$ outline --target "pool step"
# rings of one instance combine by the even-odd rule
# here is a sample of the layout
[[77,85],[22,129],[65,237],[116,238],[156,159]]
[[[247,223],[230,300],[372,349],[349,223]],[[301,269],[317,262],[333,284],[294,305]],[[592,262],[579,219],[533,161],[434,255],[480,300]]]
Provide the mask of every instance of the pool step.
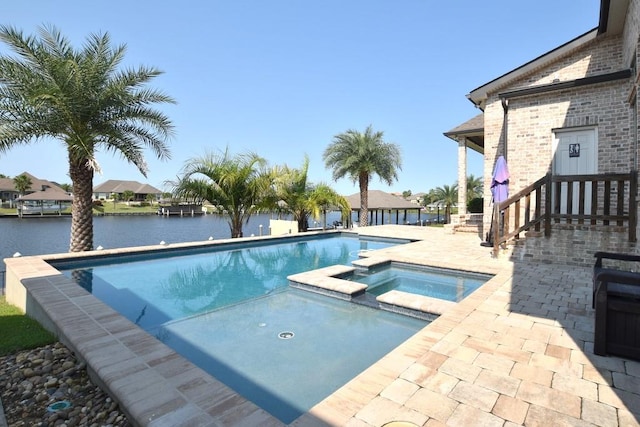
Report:
[[376,296],[365,292],[361,294],[352,297],[351,302],[373,308],[379,309],[381,304],[376,300]]
[[370,269],[372,268],[361,268],[357,267],[352,273],[351,272],[352,278],[365,277],[366,277],[370,276],[378,271],[375,270]]
[[377,299],[375,295],[365,292],[365,293],[352,297],[350,302],[376,309],[390,311],[395,313],[412,317],[427,321],[432,321],[439,316],[431,313],[423,312],[403,307],[399,307],[388,304],[382,304]]

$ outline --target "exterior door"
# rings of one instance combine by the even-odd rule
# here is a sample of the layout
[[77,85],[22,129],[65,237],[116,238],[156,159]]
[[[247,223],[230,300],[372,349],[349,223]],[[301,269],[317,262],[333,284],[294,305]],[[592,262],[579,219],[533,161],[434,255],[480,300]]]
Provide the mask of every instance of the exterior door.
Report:
[[[597,153],[596,128],[587,129],[566,131],[556,131],[554,140],[553,175],[584,175],[597,173]],[[579,183],[574,183],[572,203],[572,214],[579,214]],[[584,204],[585,208],[584,213],[587,214],[591,213],[591,183],[587,183],[585,189]],[[561,202],[560,213],[567,213],[567,206],[566,197],[561,197]],[[562,183],[561,194],[566,195],[567,187],[567,183]]]

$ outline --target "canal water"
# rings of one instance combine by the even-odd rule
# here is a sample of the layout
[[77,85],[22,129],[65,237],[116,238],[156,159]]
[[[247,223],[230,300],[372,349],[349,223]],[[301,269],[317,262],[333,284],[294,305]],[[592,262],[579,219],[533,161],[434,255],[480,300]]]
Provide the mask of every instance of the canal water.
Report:
[[[229,238],[231,234],[226,217],[217,215],[179,216],[133,215],[131,216],[102,216],[94,217],[94,247],[101,246],[106,249],[157,244],[163,241],[171,243],[208,240],[210,236],[216,239]],[[71,221],[71,217],[48,216],[50,217],[0,218],[0,258],[12,257],[17,251],[24,256],[65,252],[69,251]],[[263,234],[268,234],[270,215],[256,215],[251,217],[248,223],[243,225],[244,236],[259,235],[261,224]]]
[[[173,243],[207,240],[211,237],[218,239],[230,238],[231,234],[226,216],[217,215],[183,216],[133,215],[135,216],[94,216],[94,247],[101,246],[106,249],[159,244],[162,241]],[[24,256],[69,252],[71,218],[67,216],[35,216],[20,219],[16,217],[0,217],[0,289],[4,284],[5,265],[1,260],[14,256],[17,252]],[[245,237],[253,235],[269,234],[269,220],[276,217],[270,214],[253,215],[243,227],[243,233]],[[405,218],[401,213],[398,222],[415,224],[418,220],[416,213],[408,213]],[[329,226],[341,218],[339,212],[327,212],[327,222]],[[385,215],[385,223],[396,223],[396,216]],[[322,223],[310,219],[309,227],[322,227]],[[422,213],[421,220],[426,220],[429,216]],[[354,213],[352,220],[358,221]]]

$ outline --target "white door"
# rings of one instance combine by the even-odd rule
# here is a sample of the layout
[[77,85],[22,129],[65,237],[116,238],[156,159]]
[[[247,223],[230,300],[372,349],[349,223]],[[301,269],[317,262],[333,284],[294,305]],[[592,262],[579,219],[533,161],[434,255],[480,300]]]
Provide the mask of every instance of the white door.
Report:
[[[553,175],[584,175],[597,173],[597,152],[596,129],[591,128],[589,129],[567,131],[556,131],[554,141]],[[572,214],[578,214],[579,210],[579,183],[574,183],[572,203]],[[585,189],[585,194],[584,198],[585,204],[584,214],[591,214],[591,184],[587,183]],[[567,207],[566,198],[562,197],[560,212],[567,213]],[[567,184],[563,182],[561,192],[566,196]]]

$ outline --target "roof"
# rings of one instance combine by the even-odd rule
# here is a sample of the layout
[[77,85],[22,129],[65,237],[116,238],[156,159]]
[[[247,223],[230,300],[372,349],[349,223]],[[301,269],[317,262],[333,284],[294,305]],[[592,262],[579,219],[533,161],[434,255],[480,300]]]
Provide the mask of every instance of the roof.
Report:
[[531,73],[584,46],[594,40],[598,34],[598,29],[596,28],[550,51],[495,79],[471,91],[467,96],[468,99],[481,109],[484,110],[485,104],[489,94],[493,93],[515,81]]
[[72,201],[73,197],[64,191],[56,187],[44,187],[44,189],[27,194],[18,198],[17,201],[39,201],[43,200],[50,201]]
[[484,153],[484,113],[481,113],[461,124],[447,132],[444,133],[444,135],[456,141],[458,140],[458,137],[464,137],[472,144],[466,143],[469,147],[480,153]]
[[[24,175],[28,177],[31,182],[31,187],[26,191],[37,191],[41,190],[45,187],[55,188],[60,191],[65,192],[58,184],[47,180],[40,179],[31,174],[27,172],[24,172],[16,176]],[[0,191],[17,191],[15,187],[14,178],[0,178]]]
[[603,34],[614,35],[621,33],[624,29],[625,22],[629,7],[629,0],[601,0],[599,22],[597,27],[554,49],[491,81],[471,91],[466,97],[483,111],[489,93],[493,93],[528,74],[557,60],[583,47]]
[[131,191],[135,194],[160,194],[162,191],[148,184],[143,184],[136,181],[114,180],[109,180],[93,188],[93,193],[123,193],[126,191]]
[[599,34],[606,33],[614,35],[622,32],[623,31],[629,4],[629,0],[601,0],[601,5],[598,30]]
[[[599,22],[598,27],[585,33],[570,41],[479,87],[473,90],[466,97],[483,111],[489,94],[494,93],[527,75],[585,46],[602,34],[618,34],[623,31],[630,0],[601,0]],[[480,153],[484,153],[484,124],[483,114],[480,114],[443,134],[457,142],[461,136],[465,138],[468,147]],[[531,88],[520,88],[508,93],[512,97],[522,92],[534,89],[543,90],[543,86]],[[545,85],[553,89],[559,84]],[[590,79],[598,78],[602,76],[595,76]],[[500,95],[507,95],[507,92]]]
[[[416,204],[410,202],[401,197],[397,196],[378,190],[368,190],[368,209],[388,209],[392,210],[399,209],[417,209]],[[356,193],[346,197],[353,210],[360,210],[360,193]]]

